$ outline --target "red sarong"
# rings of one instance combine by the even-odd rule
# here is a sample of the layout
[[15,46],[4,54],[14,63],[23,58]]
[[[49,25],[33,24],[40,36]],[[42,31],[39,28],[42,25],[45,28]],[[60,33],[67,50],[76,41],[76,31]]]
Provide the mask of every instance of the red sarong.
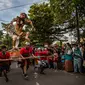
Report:
[[72,61],[68,60],[66,60],[65,63],[65,71],[70,72],[74,71],[73,70],[73,66]]

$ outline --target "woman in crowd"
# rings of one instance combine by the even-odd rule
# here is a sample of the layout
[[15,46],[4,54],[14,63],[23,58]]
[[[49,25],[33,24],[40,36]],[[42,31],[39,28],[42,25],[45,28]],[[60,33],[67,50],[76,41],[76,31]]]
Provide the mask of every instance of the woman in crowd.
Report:
[[73,71],[73,70],[72,57],[72,51],[71,46],[68,42],[66,45],[65,58],[65,70],[68,72]]
[[76,46],[73,53],[74,59],[74,71],[76,74],[79,70],[80,73],[82,73],[82,66],[81,68],[82,64],[82,54],[79,47],[78,46],[77,44]]

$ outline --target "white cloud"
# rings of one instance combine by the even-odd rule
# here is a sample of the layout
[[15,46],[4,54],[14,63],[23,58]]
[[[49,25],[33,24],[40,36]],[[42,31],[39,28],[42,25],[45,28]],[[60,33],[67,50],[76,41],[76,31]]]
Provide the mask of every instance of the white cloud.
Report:
[[4,9],[5,8],[13,6],[12,5],[12,0],[0,0],[1,4],[0,2],[0,9]]
[[[13,18],[19,15],[20,15],[21,11],[22,12],[28,13],[28,11],[30,7],[33,3],[38,3],[43,2],[48,0],[0,0],[0,10],[3,9],[4,9],[17,6],[26,4],[30,4],[22,7],[11,9],[0,11],[0,20],[2,20],[6,21],[10,22]],[[0,25],[0,30],[1,28],[1,24]],[[0,21],[0,23],[3,22],[1,21]],[[6,23],[7,23],[8,22],[6,22]]]

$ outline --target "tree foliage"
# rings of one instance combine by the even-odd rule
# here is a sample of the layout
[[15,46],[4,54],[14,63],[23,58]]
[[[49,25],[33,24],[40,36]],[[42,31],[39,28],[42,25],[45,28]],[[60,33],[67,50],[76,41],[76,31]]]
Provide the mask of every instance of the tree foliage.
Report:
[[52,11],[51,13],[51,9],[49,5],[50,4],[46,4],[44,3],[42,4],[36,4],[32,5],[29,11],[29,14],[27,14],[31,17],[30,18],[33,22],[35,29],[35,31],[31,31],[31,35],[33,35],[29,38],[31,38],[32,42],[36,42],[41,43],[48,42],[48,43],[52,42],[51,36],[53,35],[51,34],[54,34],[53,30],[55,30],[50,28],[53,26],[53,21],[54,17]]
[[[77,18],[76,13],[76,9],[77,7],[78,17],[79,26],[78,26],[80,30],[82,30],[80,29],[85,27],[84,22],[85,24],[85,10],[84,12],[85,8],[85,5],[84,7],[85,3],[85,0],[50,0],[50,4],[55,17],[55,19],[54,17],[55,24],[63,25],[63,27],[65,23],[68,23],[68,26],[64,28],[65,33],[67,29],[69,33],[69,31],[74,31],[76,36],[74,37],[78,36],[76,35],[77,33],[76,29],[77,27],[77,23],[76,16]],[[82,32],[83,30],[82,34],[84,35],[83,37],[85,37],[84,33],[83,29]]]
[[72,5],[70,0],[50,0],[51,7],[55,17],[54,20],[56,24],[61,24],[65,22],[70,19],[71,15],[73,10]]

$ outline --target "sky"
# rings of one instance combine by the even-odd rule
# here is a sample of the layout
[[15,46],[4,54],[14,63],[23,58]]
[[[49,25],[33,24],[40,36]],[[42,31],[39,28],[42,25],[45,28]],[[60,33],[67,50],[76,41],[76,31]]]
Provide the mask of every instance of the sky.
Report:
[[[28,13],[28,10],[31,8],[29,7],[35,3],[41,3],[45,1],[48,1],[46,0],[0,0],[0,30],[2,30],[1,26],[1,22],[9,23],[13,18],[19,15],[20,15],[21,11],[22,12]],[[28,5],[16,8],[5,10],[2,9],[6,9],[12,7],[23,5],[26,5],[24,4],[28,4]]]

